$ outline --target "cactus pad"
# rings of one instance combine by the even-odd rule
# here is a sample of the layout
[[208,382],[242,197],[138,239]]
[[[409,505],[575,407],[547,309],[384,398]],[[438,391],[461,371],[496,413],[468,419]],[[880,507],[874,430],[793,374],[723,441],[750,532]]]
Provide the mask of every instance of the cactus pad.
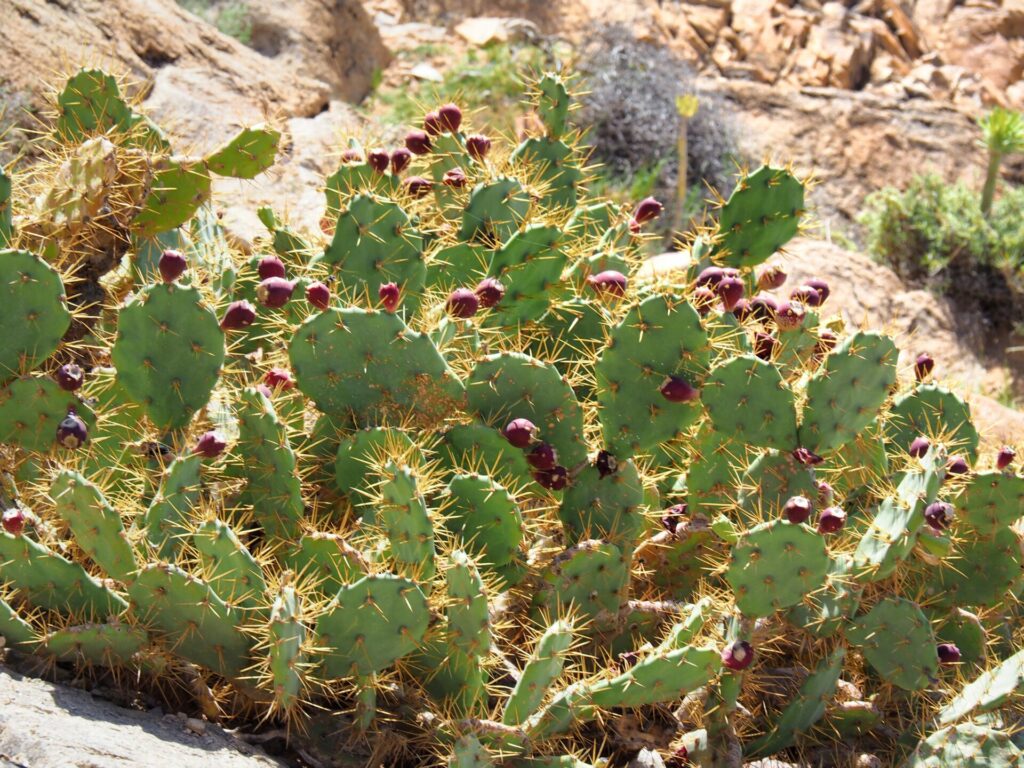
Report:
[[212,172],[218,175],[241,179],[251,179],[269,168],[274,162],[281,136],[279,132],[261,125],[244,128],[240,133],[205,159],[205,165]]
[[232,529],[220,520],[212,519],[200,523],[192,537],[192,544],[199,556],[204,578],[212,590],[230,606],[246,609],[256,609],[262,606],[266,587],[262,569]]
[[444,508],[445,526],[456,534],[483,569],[488,571],[492,566],[499,569],[520,557],[519,547],[523,537],[523,519],[516,501],[501,485],[484,475],[459,474],[452,478],[448,486],[448,502]]
[[936,731],[921,743],[904,764],[904,768],[948,768],[954,766],[958,768],[1012,768],[1021,765],[1024,755],[1006,733],[972,723],[965,723]]
[[994,533],[1000,529],[1014,524],[1024,513],[1024,478],[999,472],[991,471],[975,473],[970,479],[962,494],[956,501],[958,516],[967,524],[984,533]]
[[76,472],[63,470],[58,473],[51,486],[50,494],[56,504],[58,515],[69,525],[79,546],[112,578],[124,581],[137,567],[132,549],[128,542],[119,513],[109,504],[98,488]]
[[908,451],[911,441],[922,435],[941,439],[949,448],[949,452],[965,454],[972,461],[976,460],[979,436],[971,420],[970,409],[966,402],[945,388],[930,384],[920,384],[915,390],[895,398],[887,424],[890,439],[901,451]]
[[55,445],[57,427],[72,408],[84,422],[92,436],[95,431],[96,419],[91,409],[72,394],[61,389],[51,377],[25,377],[14,380],[5,388],[0,391],[0,441],[15,444],[29,451],[46,452]]
[[615,618],[626,597],[629,573],[629,562],[619,547],[614,544],[595,540],[582,542],[557,556],[544,576],[545,584],[536,595],[536,602],[554,614],[562,614],[573,606],[589,619],[602,618]]
[[804,210],[804,186],[787,170],[763,166],[744,177],[720,211],[715,249],[716,254],[721,263],[734,267],[750,267],[765,261],[782,247],[798,233],[800,220]]
[[500,178],[490,183],[477,185],[471,193],[463,215],[459,238],[462,242],[477,242],[493,245],[504,242],[518,230],[526,218],[530,208],[530,197],[517,180],[509,178]]
[[868,662],[887,682],[909,691],[920,690],[928,686],[938,671],[938,661],[935,653],[936,641],[928,620],[916,604],[901,598],[886,598],[871,609],[868,613],[857,618],[847,632],[847,641],[861,649]]
[[0,323],[0,382],[32,369],[50,355],[57,347],[70,324],[71,316],[66,303],[64,287],[59,273],[36,256],[24,250],[0,250],[0,267],[4,276],[0,284],[0,300],[4,308]]
[[618,544],[625,549],[630,549],[644,527],[641,506],[644,500],[642,483],[634,463],[629,461],[618,464],[617,471],[602,478],[598,469],[592,465],[584,468],[565,491],[558,513],[568,540],[577,541],[585,539],[603,538]]
[[504,297],[489,311],[486,324],[496,326],[515,326],[529,320],[537,320],[545,313],[557,295],[556,289],[566,262],[566,255],[558,245],[563,238],[561,230],[553,226],[534,224],[512,235],[494,254],[488,268],[488,276],[497,278],[505,288]]
[[72,626],[51,632],[42,639],[42,645],[46,652],[63,661],[84,661],[101,666],[112,667],[129,663],[133,657],[149,644],[149,636],[143,629],[122,623],[90,624]]
[[733,436],[749,445],[791,450],[797,446],[796,414],[793,393],[786,387],[778,370],[770,364],[755,357],[743,354],[715,367],[704,383],[701,395],[716,431]]

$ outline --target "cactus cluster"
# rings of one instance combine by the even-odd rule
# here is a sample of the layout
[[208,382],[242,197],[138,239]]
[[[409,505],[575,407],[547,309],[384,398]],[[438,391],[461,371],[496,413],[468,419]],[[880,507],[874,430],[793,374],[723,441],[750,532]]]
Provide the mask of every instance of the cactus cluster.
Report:
[[0,629],[10,652],[165,691],[191,691],[206,716],[284,722],[307,749],[397,765],[581,766],[626,756],[638,729],[675,764],[739,765],[745,755],[828,753],[837,765],[864,749],[906,766],[1019,764],[1018,726],[1024,673],[1020,520],[1024,493],[1012,450],[984,453],[967,406],[918,359],[915,377],[900,376],[893,340],[825,315],[829,286],[817,280],[774,298],[786,276],[771,260],[802,227],[805,184],[789,169],[766,165],[742,176],[714,225],[690,237],[688,269],[661,275],[643,268],[644,226],[661,212],[653,199],[629,207],[589,196],[586,154],[571,123],[572,94],[562,76],[544,75],[530,94],[538,128],[515,147],[466,130],[457,105],[441,105],[393,151],[350,144],[326,185],[322,232],[297,232],[269,208],[258,212],[268,231],[249,254],[232,250],[209,204],[211,173],[249,179],[273,164],[279,133],[254,126],[208,157],[177,157],[163,133],[124,99],[114,77],[84,69],[57,95],[54,128],[38,140],[50,159],[0,178],[0,293],[0,426],[4,511],[0,545]]

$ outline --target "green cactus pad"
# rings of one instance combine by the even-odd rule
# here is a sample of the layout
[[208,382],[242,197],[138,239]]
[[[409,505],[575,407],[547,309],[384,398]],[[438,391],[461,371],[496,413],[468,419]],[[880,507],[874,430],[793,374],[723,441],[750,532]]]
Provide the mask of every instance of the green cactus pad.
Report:
[[434,252],[427,262],[426,287],[449,293],[453,288],[475,286],[486,273],[492,255],[489,250],[479,245],[464,243],[457,243]]
[[56,446],[56,430],[71,408],[85,422],[91,438],[95,433],[96,418],[91,409],[73,394],[63,390],[50,377],[25,377],[14,380],[5,388],[0,391],[0,441],[17,445],[28,451],[44,453]]
[[0,635],[3,639],[5,648],[20,646],[17,650],[26,650],[37,642],[38,638],[32,626],[27,622],[4,600],[0,598]]
[[490,571],[492,567],[501,568],[520,557],[520,547],[523,537],[523,518],[515,499],[499,484],[487,476],[474,474],[459,474],[452,478],[448,485],[448,500],[444,507],[445,527],[454,532],[482,569]]
[[495,765],[494,759],[476,736],[469,734],[460,736],[456,739],[453,749],[453,753],[447,764],[449,768],[490,768]]
[[260,125],[243,129],[240,133],[218,150],[206,157],[205,164],[208,170],[218,175],[241,179],[251,179],[268,169],[274,162],[281,136],[280,132]]
[[842,673],[845,656],[845,648],[839,647],[823,660],[815,672],[806,679],[796,697],[786,708],[765,735],[744,746],[744,755],[771,755],[793,744],[796,735],[807,731],[824,716],[827,703],[835,693],[838,681]]
[[852,559],[849,555],[839,554],[831,559],[824,589],[807,596],[804,601],[790,608],[786,614],[787,620],[793,625],[802,629],[819,638],[830,637],[842,628],[859,607],[862,590],[855,582],[852,573]]
[[1013,742],[1007,733],[971,723],[964,723],[937,731],[919,744],[917,748],[904,764],[903,768],[979,768],[1014,768],[1021,765],[1024,760],[1024,754]]
[[0,318],[0,381],[4,381],[34,368],[56,350],[71,321],[71,316],[66,303],[64,286],[58,272],[30,252],[21,250],[0,250],[0,265],[4,278],[0,285],[0,300],[5,310]]
[[253,514],[269,541],[294,541],[301,535],[304,505],[301,493],[301,483],[297,473],[297,461],[289,441],[287,429],[278,417],[270,400],[256,389],[247,388],[239,394],[237,413],[239,428],[239,439],[235,449],[241,462],[240,471],[246,482],[246,487],[237,504],[252,506]]
[[418,489],[417,479],[410,468],[389,462],[382,470],[379,491],[381,501],[377,514],[378,522],[386,530],[390,543],[390,552],[401,575],[420,582],[430,582],[435,571],[434,528],[423,498]]
[[130,396],[144,407],[149,418],[160,428],[173,429],[186,426],[196,412],[207,404],[225,358],[225,342],[216,315],[203,301],[198,289],[174,284],[155,284],[145,289],[121,309],[118,317],[117,338],[111,352],[111,359],[118,372],[118,379]]
[[730,437],[716,431],[705,423],[690,444],[691,449],[685,486],[686,500],[692,513],[714,516],[723,508],[733,505],[738,469],[745,449],[732,441]]
[[583,440],[583,414],[570,386],[563,380],[554,367],[519,353],[502,353],[488,356],[478,363],[471,374],[467,386],[469,407],[485,421],[500,430],[514,418],[527,418],[539,428],[539,439],[554,445],[560,465],[570,468],[586,460],[586,446]]
[[10,176],[0,169],[0,248],[5,248],[11,245],[13,229],[12,223],[13,219],[11,202],[12,196],[12,185]]
[[976,534],[966,537],[955,546],[955,554],[942,564],[938,572],[937,582],[931,587],[941,604],[953,606],[988,606],[995,605],[1007,598],[1010,590],[1019,579],[1024,568],[1021,540],[1017,533],[1009,528],[1001,528],[989,537]]
[[683,612],[682,620],[672,625],[665,634],[664,638],[655,650],[662,651],[676,650],[691,644],[711,619],[714,602],[709,598],[705,597],[692,604],[687,605]]
[[359,506],[365,503],[373,485],[377,480],[374,461],[382,458],[393,449],[400,451],[414,447],[412,441],[406,433],[396,429],[386,428],[372,428],[359,431],[339,441],[334,467],[335,486],[347,495],[351,504]]
[[984,672],[964,687],[939,713],[937,719],[940,725],[946,725],[1002,707],[1010,698],[1024,691],[1024,650],[1020,650],[993,668]]
[[636,560],[649,574],[649,581],[659,589],[666,599],[683,600],[690,598],[700,579],[708,575],[707,560],[710,552],[714,534],[706,522],[691,523],[685,534],[679,536],[663,531],[643,541],[637,548],[635,555]]
[[379,173],[366,162],[348,162],[338,168],[336,172],[325,179],[326,215],[330,217],[337,216],[343,209],[347,201],[352,197],[359,194],[371,194],[395,197],[400,189],[400,180],[396,175]]
[[491,326],[516,326],[526,321],[539,319],[557,298],[557,287],[566,262],[566,255],[559,246],[564,234],[557,227],[532,224],[515,233],[494,253],[488,268],[488,275],[498,279],[505,288],[505,295],[487,314],[486,323]]
[[572,147],[555,138],[541,137],[527,138],[513,152],[510,159],[514,162],[520,162],[531,168],[535,174],[539,170],[539,181],[545,185],[546,194],[542,195],[539,202],[546,208],[575,208],[583,174],[578,164],[576,154]]
[[899,450],[906,452],[914,439],[921,435],[941,439],[951,453],[965,454],[970,462],[976,461],[979,442],[979,435],[971,420],[970,409],[966,402],[949,390],[933,384],[919,384],[915,390],[895,398],[887,424],[889,438]]
[[654,295],[631,309],[622,322],[613,329],[607,344],[594,368],[601,423],[606,448],[622,460],[678,436],[701,415],[700,402],[676,403],[667,401],[659,390],[668,375],[683,376],[694,388],[698,388],[709,367],[710,347],[698,313],[686,301],[672,296]]
[[469,656],[485,656],[491,647],[491,636],[488,600],[480,575],[471,559],[463,552],[456,550],[450,556],[446,572],[447,594],[448,642],[452,647]]
[[586,539],[604,538],[630,550],[644,527],[642,505],[644,500],[642,483],[635,465],[631,460],[619,464],[616,472],[602,478],[596,466],[587,466],[575,477],[565,492],[558,513],[568,540],[575,541]]
[[149,644],[149,636],[142,628],[120,623],[90,624],[72,626],[51,632],[41,640],[44,651],[63,661],[83,661],[107,667],[112,667],[130,662],[132,658]]
[[537,641],[531,654],[506,702],[502,716],[502,723],[509,725],[521,725],[539,708],[550,688],[561,675],[569,652],[573,643],[574,627],[569,621],[559,620],[549,626]]
[[795,605],[808,594],[821,589],[825,584],[830,562],[823,537],[809,527],[781,521],[772,521],[756,526],[744,534],[731,552],[730,561],[725,577],[733,590],[737,606],[745,615],[758,617],[769,616],[777,610]]
[[796,413],[793,394],[786,386],[778,370],[770,364],[753,356],[742,355],[716,366],[704,382],[701,397],[716,431],[733,436],[749,445],[789,450],[797,447]]
[[1017,476],[994,471],[974,473],[956,503],[958,517],[966,523],[984,534],[992,534],[1015,523],[1024,513],[1024,479]]
[[493,246],[504,242],[515,233],[526,219],[531,205],[530,197],[517,180],[509,178],[500,178],[488,184],[478,184],[471,193],[466,206],[458,239],[464,242],[477,242]]
[[133,231],[138,237],[150,238],[185,224],[211,197],[211,179],[209,173],[199,163],[180,161],[168,161],[165,167],[156,173],[150,187],[150,191],[143,204],[142,209],[133,220]]
[[23,535],[16,537],[6,533],[0,533],[0,579],[17,592],[19,597],[34,607],[66,613],[80,619],[102,620],[119,614],[127,608],[126,603],[78,564],[70,561]]
[[268,664],[275,703],[280,710],[287,712],[301,705],[304,686],[302,671],[307,662],[303,645],[307,635],[307,628],[302,619],[301,599],[294,587],[285,585],[280,590],[271,607],[268,622]]
[[787,170],[763,166],[741,178],[735,190],[720,211],[715,247],[715,254],[720,263],[734,267],[749,267],[762,263],[779,250],[798,233],[800,220],[804,210],[804,186]]
[[506,488],[516,488],[532,483],[530,468],[522,451],[510,445],[498,430],[478,423],[454,425],[445,433],[437,450],[437,458],[441,465],[456,473],[484,473]]
[[987,655],[987,634],[983,625],[978,616],[960,608],[954,608],[941,619],[935,633],[940,643],[954,643],[961,652],[961,661],[970,664],[978,664],[983,663]]
[[938,672],[938,663],[935,638],[927,618],[915,603],[901,598],[886,598],[871,609],[868,613],[857,618],[847,630],[846,637],[851,644],[860,648],[868,662],[887,682],[909,691],[921,690],[927,687]]
[[422,682],[423,687],[430,696],[459,718],[483,713],[487,693],[484,669],[479,657],[468,655],[451,646],[441,638],[433,638],[425,643],[409,661],[416,678]]
[[410,315],[417,310],[420,295],[426,279],[426,268],[423,252],[423,238],[412,224],[409,216],[397,203],[367,195],[357,195],[348,202],[348,207],[339,216],[332,241],[314,263],[326,265],[349,293],[352,300],[359,300],[366,296],[371,307],[379,302],[378,291],[382,284],[393,282],[399,285],[403,305]]
[[430,617],[426,598],[418,586],[412,582],[392,575],[369,576],[342,588],[317,623],[318,644],[326,649],[323,659],[324,672],[331,678],[369,675],[384,670],[396,660],[415,650],[425,634]]
[[890,338],[877,333],[859,332],[850,337],[826,357],[825,364],[807,383],[807,399],[799,430],[800,445],[819,454],[835,449],[852,440],[875,419],[896,379],[896,361],[898,350]]
[[112,578],[125,581],[137,568],[133,551],[127,540],[120,515],[107,501],[99,489],[77,472],[62,470],[57,475],[50,488],[50,494],[56,505],[57,514],[69,525],[76,541],[83,551]]
[[541,77],[536,84],[534,103],[538,115],[544,124],[549,138],[558,139],[568,130],[568,116],[571,104],[571,99],[565,82],[559,75],[548,73]]
[[339,537],[333,534],[318,532],[302,536],[296,548],[287,556],[286,560],[290,568],[297,573],[300,580],[309,580],[315,587],[317,592],[326,596],[332,596],[345,585],[353,583],[366,575],[367,564],[362,554]]
[[63,90],[57,97],[58,120],[55,127],[58,135],[71,142],[81,142],[93,133],[105,133],[112,130],[126,131],[131,127],[133,115],[132,111],[124,101],[114,77],[96,69],[83,69],[68,79]]
[[182,547],[182,539],[190,534],[190,520],[200,501],[201,486],[200,471],[202,458],[199,454],[175,459],[167,468],[160,486],[141,521],[147,540],[160,559],[172,562]]
[[224,676],[236,677],[249,665],[250,639],[238,629],[243,619],[240,612],[227,604],[204,582],[173,565],[156,563],[144,566],[136,577],[127,587],[134,611],[144,622],[161,632],[164,641],[177,655]]
[[753,460],[740,479],[741,492],[738,499],[741,506],[750,512],[771,515],[779,514],[787,501],[794,496],[804,496],[814,503],[818,496],[814,470],[799,463],[790,453],[768,450]]
[[192,537],[192,544],[199,556],[204,578],[214,592],[230,606],[246,609],[255,609],[263,605],[266,588],[262,569],[232,529],[219,519],[206,520],[198,526]]
[[440,424],[457,408],[463,396],[462,384],[426,336],[409,330],[398,316],[390,313],[368,311],[354,308],[331,309],[311,317],[298,330],[289,344],[289,356],[299,389],[314,401],[319,409],[337,419],[350,421],[359,426],[376,426],[389,419],[403,421],[412,415],[422,428]]
[[271,247],[282,259],[286,265],[296,266],[308,263],[312,259],[313,249],[310,243],[285,224],[279,220],[271,207],[262,207],[257,210],[257,216],[272,235]]
[[572,606],[589,619],[615,619],[627,595],[629,576],[629,562],[619,547],[611,543],[593,540],[582,542],[557,556],[543,575],[544,583],[535,596],[535,603],[540,607],[546,608],[551,615],[562,615]]

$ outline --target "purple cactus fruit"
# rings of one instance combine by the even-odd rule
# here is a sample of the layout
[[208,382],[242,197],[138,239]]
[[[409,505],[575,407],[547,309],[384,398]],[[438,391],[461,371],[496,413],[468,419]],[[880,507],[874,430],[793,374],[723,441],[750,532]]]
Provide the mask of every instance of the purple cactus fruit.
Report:
[[699,390],[695,388],[684,378],[678,375],[670,375],[665,378],[659,389],[663,397],[670,402],[677,403],[682,403],[691,402],[699,397]]
[[836,334],[826,328],[819,331],[819,337],[815,347],[815,355],[822,358],[834,349],[838,341]]
[[412,154],[408,148],[396,148],[391,154],[390,160],[392,173],[396,174],[400,174],[411,164]]
[[444,128],[442,124],[440,116],[436,110],[428,112],[424,117],[423,122],[423,127],[426,132],[432,136],[436,136],[443,132]]
[[491,277],[483,279],[475,288],[475,293],[479,299],[480,305],[484,308],[491,308],[500,302],[503,297],[506,289],[498,279]]
[[72,392],[77,391],[82,385],[84,381],[84,374],[80,366],[72,363],[61,365],[54,374],[54,379],[60,388],[65,391]]
[[252,324],[256,318],[256,311],[252,304],[246,300],[241,300],[230,303],[220,323],[221,328],[225,330],[237,330],[245,328]]
[[721,279],[715,287],[716,292],[722,301],[723,308],[727,311],[732,311],[743,296],[744,288],[743,282],[740,278],[726,276]]
[[215,458],[221,454],[226,448],[226,443],[222,437],[215,431],[208,431],[199,437],[193,449],[193,454],[197,454],[207,458]]
[[758,287],[762,290],[771,290],[780,288],[785,282],[787,278],[787,274],[778,265],[771,265],[762,270],[758,276],[757,281]]
[[832,506],[824,509],[819,516],[817,529],[821,534],[834,533],[840,530],[844,527],[846,519],[846,513],[840,507]]
[[721,653],[721,659],[724,666],[729,669],[735,671],[741,671],[749,667],[753,661],[754,657],[754,651],[750,643],[744,640],[738,640],[725,647]]
[[732,307],[732,313],[738,320],[743,321],[750,315],[749,306],[749,302],[744,298],[740,298],[738,302]]
[[557,466],[549,470],[537,470],[532,473],[532,476],[537,483],[546,489],[558,491],[562,490],[568,485],[568,471],[565,467]]
[[466,319],[474,316],[479,308],[479,300],[474,291],[467,288],[459,288],[451,292],[448,298],[446,307],[449,314],[457,318]]
[[486,157],[491,148],[491,142],[488,137],[480,134],[475,134],[470,136],[466,140],[466,147],[467,151],[474,160],[481,161]]
[[257,270],[260,279],[265,280],[272,277],[285,278],[286,274],[285,266],[281,259],[274,255],[266,255],[259,260]]
[[468,180],[464,171],[460,168],[456,167],[445,172],[442,179],[442,183],[453,188],[462,188],[466,186]]
[[546,442],[541,442],[532,448],[526,455],[527,462],[535,469],[542,470],[552,470],[557,464],[557,451],[552,445]]
[[911,443],[908,450],[910,456],[914,458],[921,458],[925,456],[931,447],[931,444],[928,438],[924,436],[917,436]]
[[960,662],[962,654],[958,646],[952,643],[941,643],[936,646],[937,654],[940,664],[947,665],[955,664]]
[[946,502],[936,501],[927,506],[924,512],[924,516],[927,523],[937,530],[945,530],[952,521],[954,517],[954,509],[952,505]]
[[1003,470],[1010,466],[1013,462],[1015,458],[1015,450],[1011,447],[1005,446],[999,450],[996,460],[996,466],[998,470]]
[[605,450],[600,450],[597,455],[595,461],[595,467],[598,471],[601,478],[606,477],[615,473],[618,468],[618,462],[615,456],[611,453]]
[[174,250],[164,250],[158,262],[158,269],[164,282],[168,283],[172,283],[176,280],[185,272],[188,267],[188,263],[185,257],[180,251]]
[[778,303],[773,297],[763,294],[759,294],[748,301],[748,313],[752,318],[766,322],[771,320],[775,315],[778,309]]
[[665,762],[665,768],[686,768],[689,764],[689,754],[688,749],[684,746],[680,746],[673,752]]
[[71,409],[59,424],[56,430],[56,440],[61,446],[73,450],[77,449],[88,441],[88,430],[84,421]]
[[819,304],[813,306],[819,306],[825,302],[829,298],[831,291],[827,282],[819,278],[811,278],[804,281],[804,285],[814,289],[818,294],[820,298]]
[[791,454],[794,459],[805,466],[815,466],[823,462],[823,458],[822,457],[803,447],[798,447]]
[[418,176],[413,176],[407,178],[402,181],[402,185],[407,192],[414,198],[422,198],[430,192],[433,186],[432,182],[428,179]]
[[431,140],[429,135],[424,131],[417,129],[413,129],[408,132],[405,138],[405,145],[409,152],[418,155],[423,155],[431,152]]
[[314,281],[307,286],[305,295],[308,302],[318,309],[322,310],[326,310],[329,306],[331,298],[331,292],[328,286],[323,283],[318,281]]
[[341,159],[342,163],[349,164],[357,164],[363,162],[363,156],[360,150],[353,148],[348,148],[342,152]]
[[784,516],[790,523],[797,524],[802,524],[808,520],[812,511],[812,504],[810,500],[803,496],[794,496],[787,500],[782,511]]
[[695,287],[709,287],[714,289],[725,276],[725,269],[715,266],[709,266],[702,270],[698,275],[695,281]]
[[640,659],[640,654],[635,651],[625,651],[618,654],[616,666],[621,670],[625,670],[635,666]]
[[387,170],[392,159],[386,149],[382,148],[375,148],[369,152],[368,157],[369,164],[373,169],[379,173],[385,173]]
[[927,378],[932,372],[934,368],[934,359],[927,353],[922,353],[917,356],[914,366],[916,380],[920,382]]
[[517,448],[523,449],[529,446],[534,439],[537,433],[537,428],[533,422],[525,418],[516,418],[509,422],[505,427],[503,431],[503,435],[510,444]]
[[273,367],[263,376],[263,383],[272,390],[286,391],[295,387],[295,380],[290,370],[286,368],[278,367]]
[[796,330],[802,326],[806,313],[802,304],[795,302],[780,302],[774,318],[776,326],[782,331]]
[[665,207],[658,201],[652,197],[647,197],[638,203],[632,214],[632,219],[639,224],[643,224],[658,218],[662,213]]
[[963,456],[955,455],[949,458],[946,469],[947,475],[960,475],[967,474],[970,470],[969,465]]
[[11,508],[4,511],[0,521],[5,531],[13,536],[17,536],[21,534],[24,529],[26,520],[24,512],[19,508]]
[[815,480],[815,486],[817,490],[817,500],[819,505],[824,506],[830,505],[834,496],[834,489],[828,482],[821,480]]
[[713,304],[717,301],[717,297],[713,290],[705,286],[701,286],[694,289],[691,298],[692,303],[694,307],[701,316],[706,316],[711,309]]
[[257,384],[255,388],[259,392],[269,399],[273,399],[273,392],[266,384],[262,383]]
[[401,295],[400,287],[394,282],[388,282],[379,286],[378,292],[379,298],[385,310],[389,312],[394,312],[400,303]]
[[271,308],[278,308],[284,306],[291,298],[295,287],[294,283],[283,278],[277,277],[270,277],[262,281],[257,288],[256,293],[257,299],[264,305]]
[[790,301],[796,301],[809,306],[816,307],[823,303],[819,292],[812,287],[806,285],[802,285],[790,292]]
[[676,528],[688,515],[688,506],[685,502],[673,506],[665,510],[660,519],[661,525],[670,533],[675,534]]
[[461,125],[463,116],[460,108],[455,103],[447,103],[438,108],[437,112],[439,119],[439,123],[444,130],[451,133],[457,132]]
[[589,286],[597,293],[601,295],[610,295],[620,297],[624,296],[626,292],[628,283],[626,276],[619,272],[614,270],[606,270],[595,275],[589,276],[586,281]]
[[761,359],[767,361],[771,360],[778,346],[778,342],[774,337],[769,334],[761,332],[756,332],[754,340],[754,351],[756,356]]

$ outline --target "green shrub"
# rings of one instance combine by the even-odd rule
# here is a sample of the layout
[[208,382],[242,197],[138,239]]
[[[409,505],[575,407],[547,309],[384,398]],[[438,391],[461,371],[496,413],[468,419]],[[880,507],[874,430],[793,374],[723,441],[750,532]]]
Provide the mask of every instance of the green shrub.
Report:
[[179,5],[200,18],[213,25],[222,33],[234,38],[247,45],[251,42],[252,28],[252,20],[249,7],[243,0],[178,0]]

